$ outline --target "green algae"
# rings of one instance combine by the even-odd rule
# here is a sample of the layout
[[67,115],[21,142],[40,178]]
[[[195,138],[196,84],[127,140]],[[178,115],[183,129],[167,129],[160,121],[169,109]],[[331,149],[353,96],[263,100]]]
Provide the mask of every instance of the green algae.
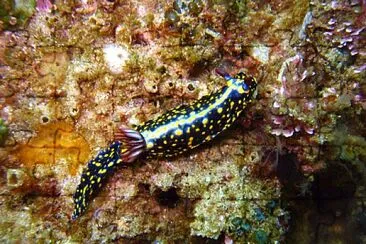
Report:
[[[190,226],[193,235],[217,239],[222,232],[231,233],[232,238],[240,242],[246,240],[256,241],[257,237],[256,230],[262,230],[267,233],[271,233],[271,240],[279,240],[284,231],[276,225],[278,220],[285,212],[277,205],[268,207],[268,201],[262,200],[248,200],[253,199],[277,198],[278,196],[274,186],[265,182],[256,179],[250,178],[245,168],[241,169],[234,163],[226,162],[221,165],[211,168],[210,171],[201,171],[190,175],[182,179],[184,185],[189,184],[189,189],[183,191],[191,191],[190,197],[201,196],[201,200],[196,203],[194,210],[194,220]],[[260,235],[260,240],[267,240],[269,236]]]
[[334,145],[339,147],[334,147],[334,152],[339,152],[334,154],[339,156],[339,158],[350,163],[362,161],[362,159],[366,157],[366,141],[364,137],[356,135],[349,134],[346,128],[338,128],[334,133],[330,133],[327,139],[329,144]]
[[35,12],[36,2],[35,0],[20,0],[16,1],[10,0],[6,0],[4,1],[0,1],[0,19],[3,23],[3,28],[6,29],[12,29],[16,27],[22,27],[26,24],[28,20],[33,14]]
[[255,238],[258,244],[263,244],[268,243],[268,235],[265,231],[261,230],[259,230],[255,232]]
[[237,18],[242,19],[247,16],[248,10],[248,6],[247,8],[248,1],[246,0],[236,0],[229,3],[229,4],[231,12],[237,16]]
[[4,144],[8,135],[8,128],[7,126],[1,118],[0,121],[0,146]]

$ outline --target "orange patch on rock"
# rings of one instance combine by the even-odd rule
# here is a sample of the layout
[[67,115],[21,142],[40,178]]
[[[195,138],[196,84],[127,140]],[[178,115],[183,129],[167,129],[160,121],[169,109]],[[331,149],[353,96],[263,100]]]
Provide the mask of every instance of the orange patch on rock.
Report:
[[50,164],[54,165],[61,164],[68,164],[69,174],[74,175],[76,174],[79,164],[85,164],[89,157],[90,149],[85,139],[79,134],[75,132],[73,126],[64,122],[57,122],[44,125],[39,127],[37,135],[30,140],[27,144],[21,145],[17,148],[14,154],[25,167],[32,169],[37,164]]

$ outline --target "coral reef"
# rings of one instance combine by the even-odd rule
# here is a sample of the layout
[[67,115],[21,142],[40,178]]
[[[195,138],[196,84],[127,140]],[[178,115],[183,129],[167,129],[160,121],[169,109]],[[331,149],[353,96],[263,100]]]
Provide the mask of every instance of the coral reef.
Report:
[[[366,6],[364,1],[272,1],[220,0],[122,1],[95,0],[79,1],[6,1],[0,3],[0,216],[0,241],[17,242],[67,241],[72,242],[148,241],[157,243],[187,241],[201,243],[205,241],[267,243],[283,241],[334,242],[365,242],[366,127],[366,112],[366,40],[365,36]],[[221,68],[233,74],[239,71],[250,73],[258,79],[258,94],[256,99],[237,123],[215,141],[173,160],[158,160],[140,161],[120,169],[95,199],[86,214],[76,222],[71,222],[72,196],[85,163],[113,139],[114,130],[121,124],[133,127],[178,105],[188,103],[222,87],[226,82],[214,73],[214,68]]]

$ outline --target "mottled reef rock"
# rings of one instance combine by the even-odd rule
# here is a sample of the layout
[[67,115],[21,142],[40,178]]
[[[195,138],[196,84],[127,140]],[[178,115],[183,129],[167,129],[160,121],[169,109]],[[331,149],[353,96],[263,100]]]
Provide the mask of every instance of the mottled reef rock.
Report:
[[[147,241],[158,243],[184,242],[201,243],[210,239],[228,243],[236,242],[271,243],[276,241],[335,242],[366,242],[365,228],[366,94],[366,5],[365,1],[317,1],[177,0],[173,1],[131,0],[96,0],[74,1],[65,0],[9,1],[0,2],[0,241],[20,241],[132,242]],[[85,162],[110,142],[118,125],[135,126],[183,103],[188,103],[222,87],[226,82],[213,71],[217,66],[233,74],[241,70],[257,77],[259,86],[257,98],[237,123],[215,141],[174,160],[140,161],[121,169],[112,176],[104,190],[96,197],[85,215],[73,223],[70,218],[73,206],[72,198]]]

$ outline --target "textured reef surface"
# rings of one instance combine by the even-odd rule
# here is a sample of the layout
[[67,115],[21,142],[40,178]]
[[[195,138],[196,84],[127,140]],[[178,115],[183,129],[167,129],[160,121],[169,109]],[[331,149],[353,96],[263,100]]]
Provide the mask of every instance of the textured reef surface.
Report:
[[[270,243],[287,241],[291,243],[365,243],[366,237],[366,2],[361,0],[343,1],[318,1],[178,0],[172,1],[150,0],[31,0],[5,0],[0,3],[0,241],[46,242],[51,241],[83,242],[160,243]],[[232,74],[242,71],[254,76],[258,82],[258,95],[235,125],[212,142],[172,160],[141,160],[118,170],[93,201],[85,215],[71,222],[72,198],[86,162],[112,141],[118,125],[135,126],[181,104],[189,103],[221,88],[226,82],[213,71],[220,68]]]

